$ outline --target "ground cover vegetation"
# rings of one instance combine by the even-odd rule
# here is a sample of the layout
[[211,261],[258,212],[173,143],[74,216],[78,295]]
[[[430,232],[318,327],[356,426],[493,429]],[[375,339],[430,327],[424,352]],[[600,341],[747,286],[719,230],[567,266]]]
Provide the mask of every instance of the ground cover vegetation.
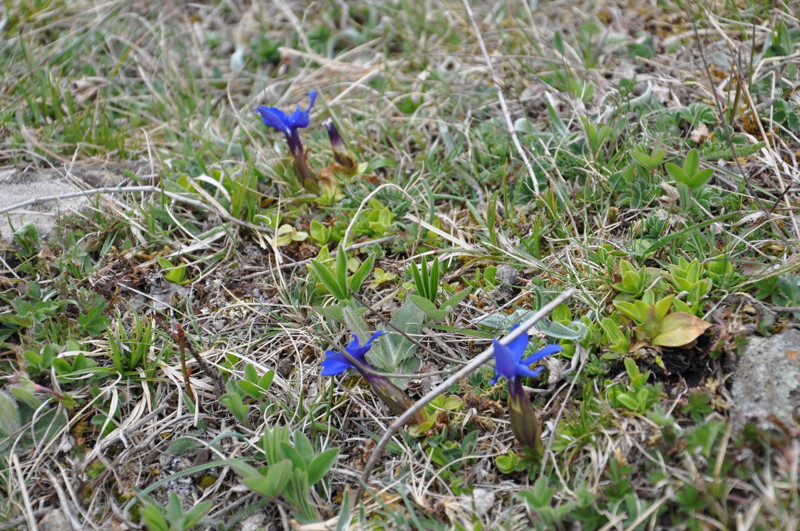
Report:
[[[0,164],[5,170],[55,171],[90,190],[84,168],[102,166],[117,179],[119,193],[92,193],[86,209],[68,214],[47,236],[32,225],[20,225],[2,250],[0,299],[0,529],[31,528],[49,518],[82,529],[140,526],[149,529],[554,529],[698,529],[795,528],[800,514],[800,426],[777,419],[737,419],[730,391],[738,354],[749,339],[796,327],[800,304],[798,187],[800,186],[799,2],[524,2],[391,1],[339,2],[6,0],[0,8]],[[395,433],[383,452],[378,444],[397,416],[493,344],[498,357],[448,388]],[[572,288],[572,295],[507,347],[494,340]]]

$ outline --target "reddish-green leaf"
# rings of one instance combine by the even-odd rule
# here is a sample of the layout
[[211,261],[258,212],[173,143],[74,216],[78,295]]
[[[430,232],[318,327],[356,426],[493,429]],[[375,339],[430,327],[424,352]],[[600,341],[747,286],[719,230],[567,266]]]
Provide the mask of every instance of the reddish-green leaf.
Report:
[[652,344],[657,346],[678,347],[686,345],[693,341],[709,328],[711,324],[688,313],[676,312],[668,315],[662,320],[658,335],[652,339]]

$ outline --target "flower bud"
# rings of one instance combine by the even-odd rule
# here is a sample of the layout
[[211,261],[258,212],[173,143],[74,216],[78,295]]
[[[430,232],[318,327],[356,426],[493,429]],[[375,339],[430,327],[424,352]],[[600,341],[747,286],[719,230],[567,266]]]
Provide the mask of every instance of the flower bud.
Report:
[[509,382],[509,400],[508,404],[511,427],[515,437],[521,445],[535,451],[541,446],[541,429],[537,417],[530,400],[525,393],[519,380],[513,382]]
[[330,142],[333,149],[334,160],[348,172],[354,172],[357,166],[355,158],[351,151],[347,149],[332,119],[329,119],[322,123],[327,129]]

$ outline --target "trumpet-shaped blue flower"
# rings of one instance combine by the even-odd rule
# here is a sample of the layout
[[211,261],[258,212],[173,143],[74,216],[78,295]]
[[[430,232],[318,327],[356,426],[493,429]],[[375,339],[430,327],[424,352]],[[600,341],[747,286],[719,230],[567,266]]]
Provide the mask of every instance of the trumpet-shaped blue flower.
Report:
[[[497,339],[493,340],[495,359],[495,376],[491,382],[492,386],[501,376],[507,380],[509,393],[508,397],[510,421],[512,431],[517,439],[522,445],[535,451],[539,448],[541,441],[541,429],[533,407],[524,391],[520,377],[534,377],[539,375],[544,368],[529,369],[531,364],[563,349],[558,345],[548,345],[534,354],[523,358],[524,353],[529,343],[530,335],[525,332],[507,346],[502,345]],[[511,328],[512,332],[518,325]]]
[[288,142],[291,153],[295,159],[304,155],[302,145],[299,138],[298,128],[308,128],[310,121],[310,112],[314,105],[317,94],[317,92],[313,90],[309,92],[310,102],[309,106],[304,112],[298,105],[296,110],[290,115],[275,107],[259,106],[256,110],[260,115],[263,121],[266,125],[284,133]]
[[[413,403],[409,397],[398,387],[383,376],[371,372],[372,367],[363,359],[375,340],[385,333],[377,330],[362,346],[357,336],[353,333],[353,340],[344,350],[360,364],[353,364],[343,353],[330,350],[326,351],[326,357],[323,361],[321,375],[330,376],[341,374],[351,368],[358,370],[376,393],[395,414],[402,415]],[[410,421],[418,424],[424,422],[425,418],[421,413],[417,413]]]
[[[497,339],[493,339],[493,343],[495,359],[495,368],[496,374],[489,385],[494,385],[501,376],[505,378],[512,384],[518,376],[535,377],[539,375],[544,368],[540,367],[531,370],[530,365],[549,355],[562,351],[559,345],[551,344],[546,346],[537,352],[527,357],[522,357],[529,343],[530,336],[526,331],[507,346],[502,345]],[[515,325],[511,328],[512,332],[518,325]]]
[[[322,368],[321,375],[326,376],[331,376],[341,374],[350,368],[358,370],[358,367],[345,357],[343,353],[327,350],[325,359],[322,363]],[[366,364],[364,357],[372,346],[373,341],[385,333],[381,331],[376,331],[362,346],[357,336],[353,333],[353,339],[349,345],[344,350],[362,364]]]
[[310,120],[310,112],[313,107],[317,95],[317,91],[309,91],[310,102],[309,107],[304,111],[299,106],[292,114],[288,115],[276,107],[259,106],[256,110],[266,125],[284,133],[288,143],[291,154],[294,160],[294,168],[302,184],[310,191],[315,193],[319,191],[319,179],[310,169],[307,162],[307,155],[300,140],[298,129],[308,127]]

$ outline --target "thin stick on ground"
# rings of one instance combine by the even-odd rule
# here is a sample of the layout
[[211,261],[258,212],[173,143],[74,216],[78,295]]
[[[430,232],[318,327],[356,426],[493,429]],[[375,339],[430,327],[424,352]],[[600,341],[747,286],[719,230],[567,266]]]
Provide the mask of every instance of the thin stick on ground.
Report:
[[[397,432],[404,425],[415,415],[434,399],[445,392],[453,385],[473,372],[490,360],[494,354],[494,350],[491,346],[474,358],[467,364],[424,396],[392,423],[373,451],[364,469],[359,488],[354,497],[353,506],[357,506],[363,495],[373,468],[391,439]],[[561,304],[567,300],[575,293],[575,289],[568,289],[538,311],[513,331],[500,340],[501,344],[508,345]]]

